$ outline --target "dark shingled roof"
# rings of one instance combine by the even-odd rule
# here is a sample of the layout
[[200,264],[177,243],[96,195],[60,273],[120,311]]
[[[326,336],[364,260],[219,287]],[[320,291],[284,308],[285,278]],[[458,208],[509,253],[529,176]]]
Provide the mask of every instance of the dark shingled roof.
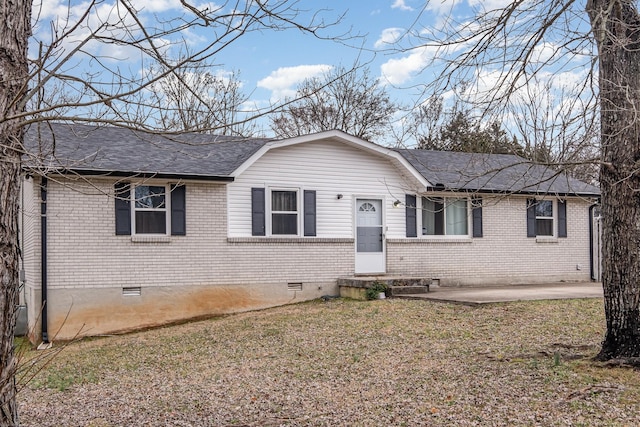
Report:
[[469,153],[410,149],[397,149],[399,153],[421,174],[433,185],[450,190],[478,191],[506,193],[549,194],[567,195],[572,194],[587,196],[597,196],[601,193],[597,187],[569,177],[564,174],[546,166],[534,164],[523,158],[514,155]]
[[[177,135],[158,134],[136,131],[120,127],[54,123],[44,123],[30,126],[24,140],[30,155],[25,155],[23,166],[40,170],[73,171],[85,174],[109,174],[121,176],[140,174],[148,176],[231,180],[234,171],[270,140],[263,138],[244,138],[193,133]],[[512,155],[482,154],[406,149],[397,149],[399,153],[431,184],[449,190],[477,191],[507,193],[549,193],[561,195],[575,194],[587,196],[599,196],[599,188],[571,178],[548,167],[533,164],[522,158]]]
[[138,174],[162,176],[176,176],[207,179],[226,178],[230,177],[233,171],[264,145],[269,139],[245,138],[190,133],[178,135],[163,135],[136,131],[118,127],[54,123],[31,125],[26,134],[25,144],[30,152],[41,156],[27,156],[24,161],[26,167],[46,170],[51,169],[73,171],[84,173]]

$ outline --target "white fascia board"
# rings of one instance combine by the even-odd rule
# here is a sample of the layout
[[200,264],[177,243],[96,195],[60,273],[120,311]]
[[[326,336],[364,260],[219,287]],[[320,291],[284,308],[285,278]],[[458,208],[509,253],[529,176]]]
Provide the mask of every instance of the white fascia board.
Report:
[[318,133],[268,142],[250,157],[231,174],[234,178],[240,175],[267,152],[274,148],[280,148],[288,146],[324,140],[340,142],[344,144],[350,145],[365,151],[371,152],[380,156],[390,158],[393,162],[406,170],[419,182],[425,187],[430,187],[432,186],[403,156],[389,148],[383,147],[348,134],[339,130],[331,130]]

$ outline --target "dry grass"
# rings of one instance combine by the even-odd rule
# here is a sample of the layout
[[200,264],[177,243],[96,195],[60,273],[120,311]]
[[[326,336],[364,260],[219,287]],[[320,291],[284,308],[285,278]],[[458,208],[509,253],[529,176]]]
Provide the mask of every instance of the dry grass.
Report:
[[[589,360],[597,351],[604,329],[601,299],[510,303],[475,307],[396,299],[368,302],[346,300],[316,301],[116,337],[82,341],[66,347],[19,394],[22,426],[250,426],[341,425],[364,426],[382,425],[485,426],[640,426],[640,372],[629,369],[604,367]],[[34,351],[24,357],[23,366],[28,367]]]

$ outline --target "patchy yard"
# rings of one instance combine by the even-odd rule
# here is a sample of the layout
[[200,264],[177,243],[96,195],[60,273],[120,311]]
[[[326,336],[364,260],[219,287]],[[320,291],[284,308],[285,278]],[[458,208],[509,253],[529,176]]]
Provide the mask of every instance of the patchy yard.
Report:
[[[640,372],[622,368],[606,368],[590,361],[603,335],[604,322],[601,299],[507,303],[476,308],[423,301],[389,300],[367,302],[339,300],[319,301],[242,314],[123,336],[87,340],[69,345],[43,368],[19,393],[21,420],[23,426],[260,426],[333,425],[528,426],[640,426]],[[28,368],[33,357],[44,355],[30,350],[23,358],[23,368]]]

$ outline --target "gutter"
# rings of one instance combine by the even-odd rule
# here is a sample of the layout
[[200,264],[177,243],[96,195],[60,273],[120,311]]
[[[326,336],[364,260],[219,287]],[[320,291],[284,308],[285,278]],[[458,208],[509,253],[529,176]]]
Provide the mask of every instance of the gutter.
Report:
[[546,192],[542,191],[526,190],[518,190],[512,191],[496,189],[483,189],[447,187],[440,183],[426,188],[425,193],[441,192],[446,193],[462,193],[485,194],[494,194],[506,196],[516,195],[525,196],[539,196],[574,197],[590,198],[599,200],[601,196],[597,193],[581,192],[556,192],[550,191]]
[[[60,174],[78,176],[76,175],[86,176],[109,177],[143,178],[148,179],[153,178],[173,180],[184,180],[205,181],[222,182],[226,183],[235,181],[234,176],[224,175],[212,175],[171,173],[157,172],[133,171],[100,170],[96,169],[77,169],[57,169],[55,172]],[[36,169],[31,169],[25,166],[24,170],[30,172],[34,170],[40,173],[45,173]]]
[[48,323],[47,314],[48,310],[47,301],[47,280],[48,276],[47,271],[47,190],[48,181],[47,178],[43,175],[40,188],[40,196],[41,200],[40,204],[41,212],[41,291],[41,325],[42,343],[39,347],[50,345],[48,334]]

